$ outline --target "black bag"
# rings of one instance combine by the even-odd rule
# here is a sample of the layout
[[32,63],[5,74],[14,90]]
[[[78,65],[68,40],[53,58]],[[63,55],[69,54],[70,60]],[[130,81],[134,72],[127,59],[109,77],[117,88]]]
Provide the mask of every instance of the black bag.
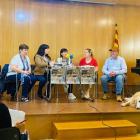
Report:
[[2,97],[2,91],[1,78],[1,64],[0,67],[0,101]]

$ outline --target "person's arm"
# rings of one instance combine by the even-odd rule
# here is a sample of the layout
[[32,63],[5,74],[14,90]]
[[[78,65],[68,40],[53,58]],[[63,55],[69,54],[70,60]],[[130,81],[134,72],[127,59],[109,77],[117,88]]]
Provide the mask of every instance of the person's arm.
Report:
[[98,71],[98,64],[96,59],[95,58],[91,58],[93,59],[92,62],[93,60],[93,65],[95,68],[94,72],[97,73]]
[[98,66],[96,66],[94,72],[97,73],[98,71]]
[[35,57],[35,64],[39,67],[50,67],[50,65],[47,65],[49,64],[45,62],[40,59],[40,57],[36,56]]
[[30,73],[26,71],[24,71],[18,68],[18,65],[12,64],[11,63],[10,68],[11,70],[16,72],[19,73],[23,73],[27,75],[30,75]]
[[108,67],[108,63],[109,59],[107,59],[102,69],[102,71],[105,75],[109,75],[110,72],[108,72],[107,67]]
[[29,72],[31,75],[31,64],[29,67]]
[[60,61],[60,58],[57,58],[57,62],[59,65]]
[[84,59],[81,59],[79,63],[79,66],[82,66],[83,65],[83,61],[82,60]]
[[121,63],[121,70],[117,71],[115,71],[116,73],[116,75],[124,74],[127,73],[127,68],[126,63],[124,59],[125,58],[122,58]]

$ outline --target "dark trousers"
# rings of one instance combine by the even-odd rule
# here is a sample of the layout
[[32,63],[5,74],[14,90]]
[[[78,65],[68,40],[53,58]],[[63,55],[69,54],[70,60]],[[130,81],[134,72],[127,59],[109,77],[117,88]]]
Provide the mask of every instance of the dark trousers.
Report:
[[[31,74],[28,78],[28,76],[24,76],[24,84],[22,84],[22,97],[27,98],[28,95],[34,85],[36,81],[36,77],[32,75]],[[16,75],[11,75],[6,78],[10,81],[16,81]],[[17,80],[19,81],[21,78],[21,73],[17,74]]]
[[[47,73],[43,74],[45,75],[35,75],[37,80],[38,82],[39,80],[39,83],[38,94],[42,94],[42,89],[45,85],[48,81],[49,82],[47,86],[47,92],[49,95],[50,91],[50,73],[48,73],[48,80],[47,77]],[[53,86],[52,84],[51,87]]]
[[73,84],[69,84],[68,93],[72,93],[73,91]]
[[37,80],[38,81],[39,81],[38,93],[37,91],[38,94],[42,94],[42,89],[45,85],[47,81],[47,77],[46,77],[43,75],[35,75]]

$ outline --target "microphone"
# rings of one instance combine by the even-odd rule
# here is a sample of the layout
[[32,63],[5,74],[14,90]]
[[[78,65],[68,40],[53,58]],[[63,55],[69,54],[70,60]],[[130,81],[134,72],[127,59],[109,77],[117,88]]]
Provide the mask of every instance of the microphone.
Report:
[[73,57],[72,53],[70,56],[70,59],[74,58]]
[[67,54],[66,57],[68,60],[70,58],[70,54]]

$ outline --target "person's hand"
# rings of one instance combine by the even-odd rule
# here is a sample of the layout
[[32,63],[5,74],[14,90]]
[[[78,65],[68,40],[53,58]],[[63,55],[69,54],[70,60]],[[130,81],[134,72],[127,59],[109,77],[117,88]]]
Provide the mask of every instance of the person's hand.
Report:
[[109,75],[111,77],[113,77],[112,72],[110,72]]
[[77,66],[79,65],[79,61],[77,59],[75,62],[76,67]]
[[28,76],[30,75],[30,72],[28,71],[23,71],[24,74]]
[[110,71],[109,76],[112,77],[116,76],[116,72],[111,72]]
[[30,75],[31,73],[31,71],[27,71],[29,72]]
[[21,135],[25,130],[25,123],[21,123],[23,124],[16,123],[15,127],[19,128]]
[[50,64],[50,66],[53,66],[55,62],[56,61],[51,61]]
[[116,76],[116,72],[112,72],[112,75],[113,77]]

